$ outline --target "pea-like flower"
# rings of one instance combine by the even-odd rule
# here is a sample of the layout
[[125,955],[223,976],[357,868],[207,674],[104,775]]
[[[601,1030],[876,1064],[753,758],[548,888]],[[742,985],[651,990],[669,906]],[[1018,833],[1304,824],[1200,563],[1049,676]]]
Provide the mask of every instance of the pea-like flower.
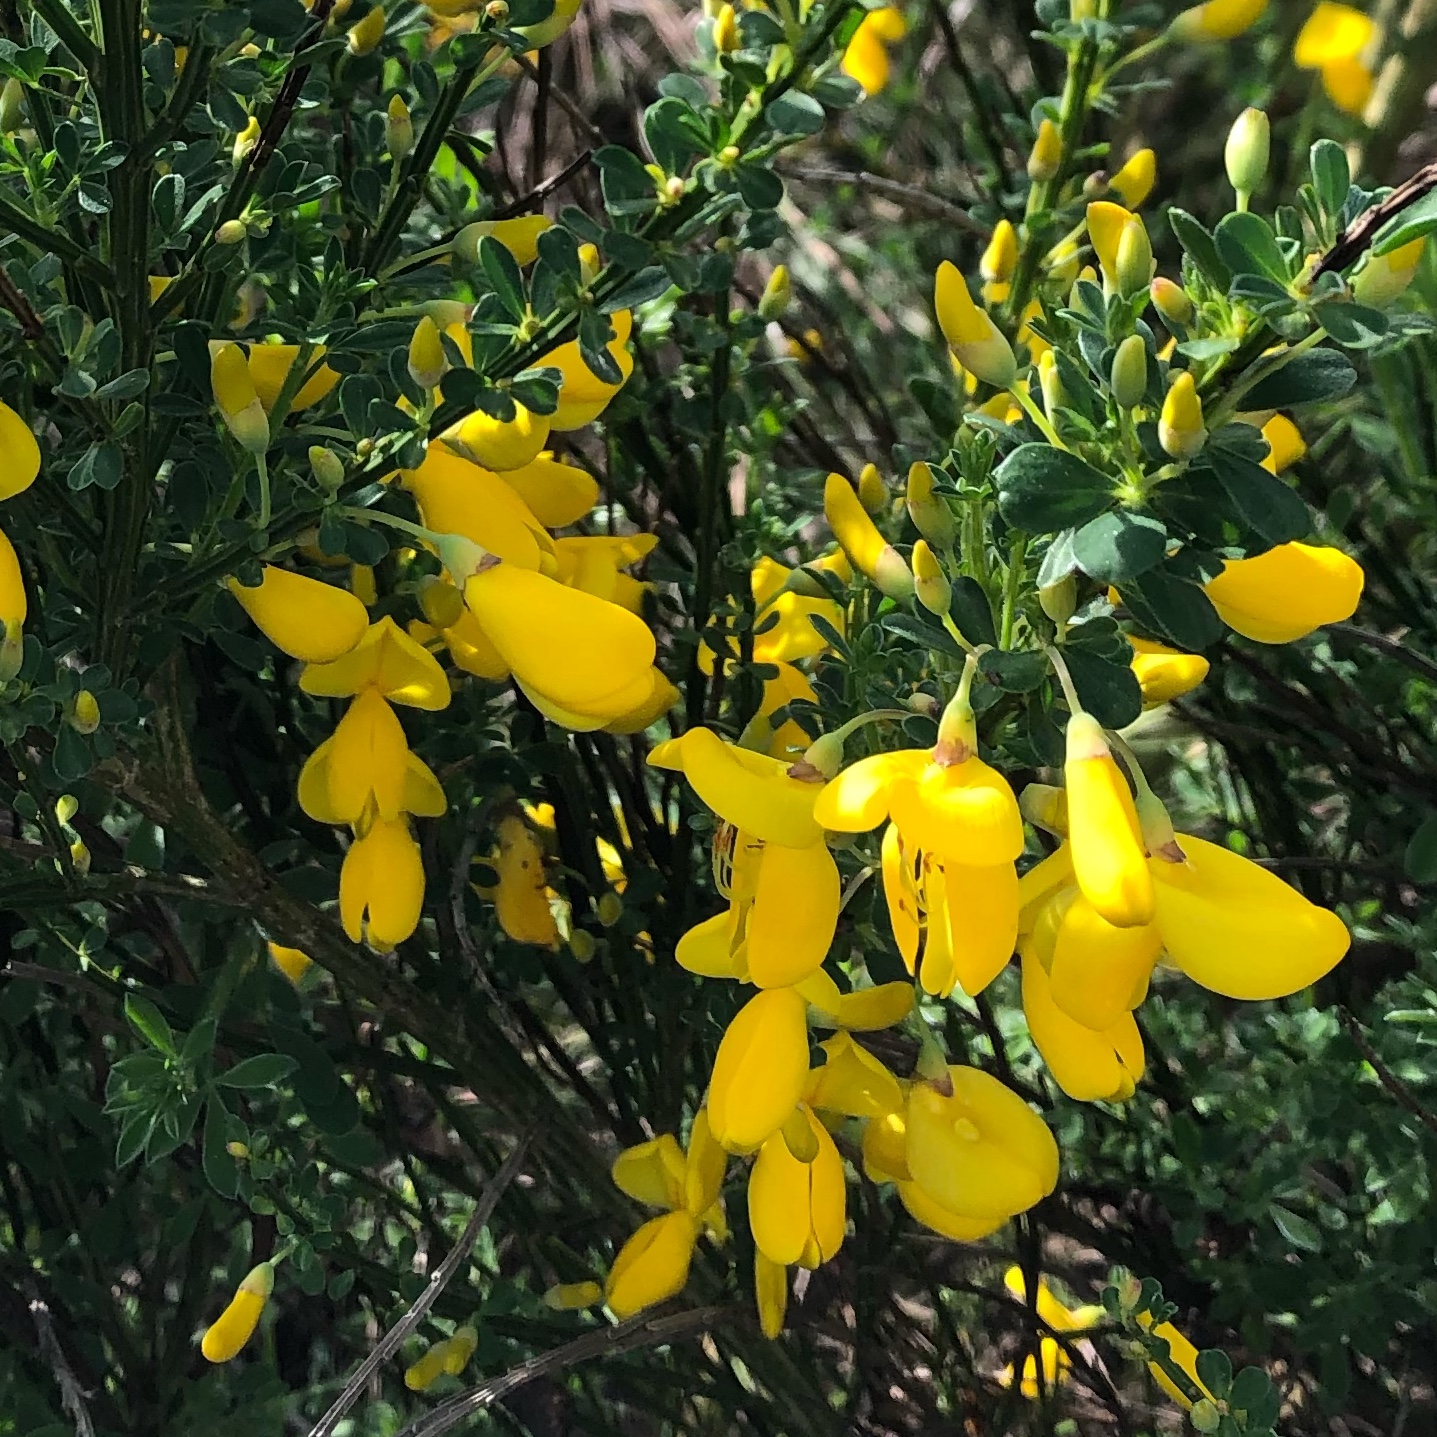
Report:
[[[1037,1359],[1031,1353],[1026,1357],[1020,1379],[1011,1364],[999,1378],[1010,1387],[1017,1377],[1022,1396],[1035,1401],[1044,1393],[1051,1394],[1058,1384],[1066,1380],[1071,1368],[1071,1359],[1055,1337],[1045,1334],[1041,1337]],[[1081,1333],[1104,1321],[1105,1311],[1101,1306],[1088,1304],[1071,1310],[1054,1295],[1046,1279],[1040,1275],[1037,1286],[1036,1309],[1037,1317],[1055,1332]],[[1005,1286],[1018,1301],[1026,1303],[1028,1290],[1021,1267],[1011,1266],[1005,1274]],[[1042,1375],[1041,1385],[1038,1378],[1039,1370]]]
[[364,606],[352,593],[301,574],[266,563],[259,586],[248,587],[231,577],[226,585],[258,628],[281,650],[295,658],[314,663],[328,663],[353,649],[366,634],[370,623]]
[[962,274],[947,260],[937,270],[935,282],[935,307],[940,328],[956,361],[979,379],[1004,390],[1011,385],[1016,374],[1016,360],[1009,342],[988,314],[974,303]]
[[549,418],[550,429],[555,433],[576,430],[592,422],[602,414],[632,374],[634,360],[628,346],[632,328],[631,311],[621,310],[608,316],[615,333],[606,348],[619,376],[616,382],[599,377],[585,363],[577,340],[569,341],[546,354],[537,362],[539,366],[558,369],[563,377],[558,396],[558,408]]
[[827,479],[824,492],[824,512],[837,540],[852,564],[884,593],[895,599],[912,598],[914,591],[914,578],[906,562],[880,533],[852,485],[841,474],[831,473]]
[[783,1130],[764,1141],[750,1175],[748,1189],[749,1220],[756,1246],[771,1262],[813,1269],[832,1258],[843,1244],[846,1219],[846,1187],[842,1158],[827,1131],[808,1108],[800,1108],[797,1120],[804,1130],[806,1159],[795,1155]]
[[1191,691],[1204,681],[1210,669],[1209,661],[1201,655],[1187,654],[1142,637],[1130,634],[1126,636],[1133,651],[1131,668],[1139,683],[1144,708],[1153,708],[1169,702]]
[[478,1334],[474,1327],[465,1325],[457,1329],[451,1337],[431,1345],[422,1356],[405,1370],[404,1379],[406,1387],[413,1391],[424,1391],[442,1375],[459,1376],[467,1365],[478,1345]]
[[21,416],[7,404],[0,400],[0,500],[11,498],[29,488],[37,476],[41,465],[41,454],[34,434]]
[[868,98],[880,93],[889,83],[891,71],[888,47],[901,41],[908,30],[901,10],[892,6],[884,6],[868,12],[852,36],[845,50],[842,62],[842,71],[859,84]]
[[1235,38],[1251,28],[1260,19],[1267,9],[1268,0],[1210,0],[1183,11],[1171,22],[1170,31],[1175,38],[1185,41],[1214,41]]
[[0,629],[4,630],[0,642],[0,682],[7,682],[19,672],[24,659],[23,626],[28,613],[27,595],[17,554],[7,535],[0,529]]
[[378,952],[389,952],[412,935],[417,927],[422,910],[425,883],[422,856],[404,815],[391,820],[376,817],[348,849],[340,872],[339,907],[342,924],[352,942],[366,941]]
[[1366,578],[1360,566],[1341,550],[1292,542],[1277,546],[1258,557],[1226,562],[1222,573],[1207,583],[1205,591],[1227,626],[1257,642],[1275,644],[1294,642],[1325,624],[1347,620],[1355,612]]
[[727,1151],[741,1154],[755,1151],[784,1125],[797,1106],[809,1079],[806,1002],[794,988],[771,988],[758,992],[731,1021],[720,1043],[709,1086],[708,1119],[714,1139]]
[[253,1335],[273,1288],[274,1274],[272,1264],[265,1262],[257,1265],[244,1277],[229,1304],[203,1335],[201,1351],[206,1360],[216,1364],[228,1362],[238,1354]]
[[270,959],[291,984],[298,987],[306,974],[313,965],[312,959],[300,949],[286,946],[270,941],[266,946]]
[[1353,6],[1321,0],[1307,18],[1294,45],[1294,61],[1298,68],[1319,71],[1326,94],[1344,112],[1358,116],[1363,113],[1374,89],[1375,77],[1369,63],[1377,38],[1377,26],[1371,16]]

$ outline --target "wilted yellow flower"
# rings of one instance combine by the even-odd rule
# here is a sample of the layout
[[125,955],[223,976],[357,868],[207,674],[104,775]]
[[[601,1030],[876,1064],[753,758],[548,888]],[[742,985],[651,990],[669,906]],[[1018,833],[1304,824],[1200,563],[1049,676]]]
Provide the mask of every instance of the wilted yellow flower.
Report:
[[906,22],[900,9],[891,5],[868,11],[849,42],[842,60],[842,71],[858,83],[869,98],[877,94],[887,86],[892,71],[887,47],[900,41],[906,34]]
[[266,1261],[254,1267],[241,1282],[231,1301],[220,1316],[205,1332],[201,1346],[203,1355],[211,1364],[227,1362],[237,1355],[253,1334],[273,1287],[273,1267]]
[[1302,638],[1325,624],[1346,620],[1354,613],[1362,593],[1365,576],[1359,564],[1338,549],[1293,542],[1277,546],[1258,557],[1226,562],[1223,572],[1206,585],[1206,593],[1229,628],[1260,643],[1279,644]]

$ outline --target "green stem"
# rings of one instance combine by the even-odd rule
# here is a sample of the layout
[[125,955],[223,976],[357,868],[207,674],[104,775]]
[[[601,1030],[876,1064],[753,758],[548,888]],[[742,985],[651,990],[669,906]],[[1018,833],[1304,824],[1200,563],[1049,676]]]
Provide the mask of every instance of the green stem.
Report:
[[1018,594],[1022,579],[1028,538],[1025,534],[1018,533],[1014,538],[1010,547],[1008,568],[1005,583],[1000,632],[1000,648],[1007,651],[1011,646],[1016,615]]
[[1016,383],[1007,390],[1052,446],[1066,452],[1067,448],[1050,421],[1028,392]]
[[267,458],[265,454],[256,454],[255,459],[256,469],[259,482],[260,496],[257,517],[257,526],[260,532],[267,531],[271,517],[271,489]]
[[1318,346],[1327,336],[1325,330],[1319,328],[1302,340],[1277,354],[1261,359],[1236,380],[1220,402],[1207,417],[1208,429],[1215,431],[1230,420],[1238,410],[1240,400],[1263,380],[1277,372],[1300,355]]
[[55,33],[70,52],[85,69],[92,72],[96,69],[97,63],[105,58],[96,44],[83,30],[63,0],[29,0],[30,7]]

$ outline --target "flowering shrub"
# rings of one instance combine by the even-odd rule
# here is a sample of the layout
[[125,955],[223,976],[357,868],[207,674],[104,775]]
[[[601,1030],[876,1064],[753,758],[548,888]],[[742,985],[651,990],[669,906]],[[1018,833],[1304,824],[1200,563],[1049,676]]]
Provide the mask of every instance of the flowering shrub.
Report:
[[[1259,1302],[1223,1314],[1252,1362],[1189,1341],[1185,1309],[1220,1334],[1183,1267],[1198,1226],[1146,1244],[1101,1216],[1138,1188],[1241,1180],[1203,1106],[1177,1104],[1175,1075],[1207,1048],[1203,1014],[1225,1014],[1264,1084],[1301,1086],[1293,1051],[1327,1038],[1318,1001],[1372,914],[1312,895],[1199,814],[1151,731],[1284,645],[1303,655],[1358,614],[1368,579],[1304,466],[1383,367],[1429,343],[1430,185],[1372,188],[1334,137],[1377,104],[1385,35],[1365,12],[1322,3],[1287,36],[1262,4],[1214,1],[1170,15],[1093,0],[1039,4],[1033,64],[1054,90],[997,126],[946,12],[938,22],[994,173],[978,202],[898,274],[909,376],[900,428],[865,398],[878,351],[795,319],[812,295],[791,185],[826,133],[906,98],[912,14],[843,0],[714,7],[629,134],[570,98],[564,56],[637,52],[563,0],[398,6],[22,1],[1,41],[0,676],[12,962],[0,1008],[13,1093],[4,1213],[32,1331],[6,1360],[22,1419],[149,1433],[224,1423],[443,1433],[524,1388],[599,1414],[621,1402],[657,1429],[726,1431],[763,1409],[784,1429],[918,1430],[952,1411],[1036,1424],[1081,1386],[1121,1424],[1145,1369],[1199,1431],[1265,1433],[1282,1416]],[[1220,170],[1161,209],[1162,152],[1110,150],[1111,118],[1141,104],[1168,64],[1233,63],[1255,33],[1322,84],[1299,151],[1263,108],[1226,105]],[[883,1415],[921,1364],[863,1354],[933,1328],[945,1376],[919,1408]],[[1287,1186],[1242,1199],[1298,1251],[1320,1251],[1322,1234]],[[1072,1308],[1049,1282],[1083,1244],[1116,1270]],[[1429,1120],[1420,1098],[1371,1051],[1380,1099]],[[1011,1308],[1014,1339],[981,1348],[978,1300]],[[904,182],[820,167],[813,176],[903,200]],[[830,380],[869,432],[822,433]],[[1355,802],[1319,775],[1308,808]],[[510,1407],[533,1430],[563,1430],[564,1416]],[[601,1356],[569,1390],[553,1375]]]

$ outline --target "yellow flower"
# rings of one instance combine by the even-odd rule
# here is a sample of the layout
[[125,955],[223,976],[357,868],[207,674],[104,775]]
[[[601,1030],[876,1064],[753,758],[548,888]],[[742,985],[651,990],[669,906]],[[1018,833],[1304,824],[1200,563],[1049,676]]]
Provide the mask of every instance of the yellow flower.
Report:
[[258,397],[253,380],[240,347],[232,343],[223,343],[216,346],[212,345],[211,389],[222,418],[231,432],[245,450],[253,455],[263,455],[267,450],[270,440],[268,419]]
[[523,37],[531,50],[543,49],[564,34],[573,24],[581,7],[582,0],[555,0],[553,11],[547,19],[530,25],[515,27],[515,32]]
[[392,703],[433,711],[445,709],[452,698],[448,681],[437,661],[393,622],[387,615],[370,626],[357,644],[337,659],[323,664],[309,663],[300,677],[300,689],[311,695],[325,697],[355,696],[370,688]]
[[577,339],[561,345],[538,360],[536,365],[559,369],[563,377],[558,398],[558,408],[548,421],[553,432],[564,432],[581,428],[598,418],[631,375],[635,361],[627,348],[632,326],[632,312],[623,309],[608,316],[616,334],[606,348],[622,375],[617,383],[611,385],[594,374],[583,360]]
[[1071,715],[1067,729],[1064,773],[1074,869],[1079,887],[1085,899],[1104,920],[1120,928],[1149,924],[1154,914],[1154,896],[1142,838],[1128,782],[1111,755],[1102,727],[1092,716],[1081,712]]
[[630,1238],[616,1256],[606,1283],[605,1294],[608,1307],[621,1320],[678,1293],[686,1283],[699,1228],[698,1220],[686,1210],[680,1209],[656,1217],[642,1225]]
[[511,419],[499,419],[479,409],[442,432],[441,437],[445,444],[477,463],[499,472],[521,468],[531,463],[548,444],[551,426],[549,417],[536,413],[517,401],[511,400],[515,412]]
[[626,535],[590,535],[561,537],[554,541],[555,578],[566,585],[585,591],[637,614],[641,611],[643,595],[649,586],[622,571],[643,562],[657,544],[657,536],[652,534]]
[[366,941],[378,952],[388,952],[412,935],[418,924],[424,898],[424,873],[420,849],[410,833],[407,820],[402,815],[394,820],[376,818],[365,833],[350,846],[341,868],[339,898],[341,921],[352,942]]
[[241,1282],[231,1301],[220,1316],[205,1332],[201,1346],[202,1354],[209,1362],[217,1364],[229,1361],[238,1354],[253,1334],[273,1287],[273,1267],[267,1262],[255,1266]]
[[1183,11],[1173,21],[1170,27],[1171,32],[1176,38],[1187,41],[1225,40],[1239,36],[1254,25],[1266,11],[1268,0],[1208,0],[1208,2]]
[[1157,707],[1189,692],[1203,682],[1210,669],[1209,661],[1202,656],[1183,653],[1151,640],[1129,634],[1127,639],[1134,652],[1131,667],[1139,682],[1144,708]]
[[1261,432],[1269,447],[1269,451],[1261,466],[1274,474],[1280,474],[1304,457],[1308,447],[1294,422],[1282,414],[1275,414],[1262,427]]
[[880,1118],[902,1107],[904,1099],[898,1080],[880,1060],[854,1041],[847,1032],[841,1032],[820,1045],[828,1058],[825,1064],[810,1073],[805,1100],[813,1109],[866,1119]]
[[415,497],[424,526],[436,533],[459,534],[505,562],[538,570],[542,551],[552,550],[551,540],[516,488],[498,475],[474,463],[440,442],[430,443],[419,469],[400,471],[403,484]]
[[1137,216],[1124,206],[1108,201],[1094,201],[1086,207],[1086,222],[1089,239],[1099,263],[1105,288],[1114,292],[1118,288],[1119,248],[1124,233],[1129,223],[1137,220]]
[[459,256],[471,264],[477,261],[480,240],[488,236],[505,247],[521,267],[534,263],[538,255],[538,240],[543,233],[552,227],[553,221],[543,214],[532,214],[505,219],[473,222],[463,227],[453,242],[453,248]]
[[1368,254],[1365,262],[1354,278],[1352,286],[1354,298],[1360,303],[1385,308],[1401,295],[1411,283],[1421,262],[1426,247],[1426,236],[1420,237],[1384,255]]
[[1359,564],[1338,549],[1292,542],[1280,545],[1255,558],[1226,562],[1223,572],[1206,585],[1206,593],[1228,626],[1251,640],[1271,644],[1289,643],[1309,634],[1325,624],[1344,621],[1354,614],[1362,593],[1365,576]]
[[[846,633],[846,614],[841,604],[829,598],[820,581],[807,578],[806,569],[822,570],[833,574],[845,584],[851,581],[852,571],[846,556],[841,549],[800,569],[791,569],[766,555],[755,562],[749,579],[756,612],[753,653],[755,663],[780,664],[820,655],[828,651],[828,642],[811,623],[812,616],[822,617],[841,637]],[[730,656],[737,657],[739,650],[737,640],[729,640]]]
[[846,47],[842,62],[842,71],[858,83],[868,97],[878,94],[888,85],[891,69],[887,46],[901,40],[906,35],[906,24],[901,9],[889,6],[868,11]]
[[587,516],[598,501],[599,485],[587,472],[555,456],[551,451],[543,451],[527,465],[503,472],[499,477],[518,495],[540,525],[550,528],[561,528],[575,523]]
[[1366,62],[1377,38],[1377,26],[1370,16],[1351,6],[1322,0],[1309,15],[1295,42],[1294,61],[1299,68],[1319,70],[1328,97],[1346,113],[1360,116],[1365,109],[1374,85],[1374,75]]
[[749,1219],[756,1247],[773,1263],[814,1269],[835,1255],[843,1243],[846,1219],[846,1189],[842,1157],[822,1124],[806,1108],[799,1111],[810,1142],[817,1147],[812,1157],[803,1162],[791,1152],[784,1132],[776,1132],[763,1143],[751,1172],[748,1188]]
[[1109,187],[1117,193],[1123,205],[1131,211],[1138,209],[1149,196],[1156,182],[1157,173],[1155,152],[1150,148],[1144,148],[1135,152],[1109,179]]
[[1006,299],[1009,286],[1017,267],[1018,245],[1016,230],[1010,221],[1005,218],[998,222],[980,260],[980,275],[984,281],[983,298],[987,304],[1001,303]]
[[421,315],[411,336],[407,359],[408,370],[416,385],[423,390],[431,390],[439,384],[448,367],[439,328],[428,315]]
[[808,1079],[808,1045],[805,1002],[793,987],[762,990],[737,1013],[721,1040],[709,1086],[708,1119],[714,1139],[730,1152],[741,1154],[756,1150],[782,1126],[796,1108]]
[[961,273],[949,261],[943,261],[937,272],[935,282],[935,307],[940,328],[956,361],[979,379],[1004,390],[1011,385],[1016,374],[1016,361],[1010,344],[988,314],[974,303]]
[[465,1326],[456,1330],[450,1338],[434,1344],[414,1363],[407,1368],[404,1374],[405,1386],[414,1391],[424,1391],[442,1375],[458,1376],[467,1364],[478,1345],[478,1335],[473,1327]]
[[[1026,1357],[1020,1382],[1020,1392],[1030,1400],[1037,1400],[1043,1392],[1050,1394],[1059,1383],[1065,1380],[1071,1368],[1071,1359],[1053,1336],[1043,1335],[1037,1360],[1031,1353]],[[1040,1276],[1036,1302],[1037,1317],[1056,1332],[1083,1332],[1104,1319],[1104,1308],[1090,1305],[1077,1309],[1068,1309],[1054,1296],[1045,1279]],[[1005,1275],[1005,1285],[1019,1302],[1026,1302],[1026,1283],[1021,1268],[1012,1266]],[[1000,1379],[1010,1387],[1016,1375],[1011,1364]],[[1039,1367],[1042,1374],[1041,1387],[1038,1380]]]
[[1053,1191],[1058,1178],[1059,1156],[1056,1143],[1046,1124],[1021,1098],[992,1076],[976,1068],[949,1066],[945,1088],[926,1080],[913,1083],[906,1108],[907,1163],[918,1191],[951,1215],[981,1221],[1003,1220],[1027,1210]]
[[347,47],[351,55],[359,57],[369,54],[377,47],[384,33],[386,21],[385,13],[382,5],[374,5],[349,31],[347,38]]
[[740,37],[736,15],[732,4],[725,3],[720,8],[713,24],[712,37],[715,50],[721,54],[731,53],[739,47]]
[[[279,343],[252,343],[243,352],[251,383],[266,415],[272,411],[300,353],[300,345]],[[322,365],[301,385],[290,405],[290,411],[294,413],[314,405],[327,396],[339,382],[340,375],[328,366]],[[322,359],[326,349],[321,345],[311,345],[306,372]],[[241,348],[221,341],[210,341],[212,360],[221,348]]]
[[1035,183],[1045,183],[1057,175],[1061,166],[1063,155],[1062,137],[1058,128],[1050,118],[1044,117],[1040,122],[1026,165],[1027,176]]
[[328,663],[355,648],[370,627],[364,605],[351,593],[300,574],[267,564],[263,566],[261,584],[248,588],[232,578],[226,581],[229,589],[259,629],[283,652],[310,663]]
[[[1199,1390],[1210,1397],[1208,1390],[1198,1377],[1197,1370],[1198,1350],[1190,1340],[1169,1321],[1153,1326],[1150,1314],[1142,1314],[1138,1319],[1139,1325],[1151,1330],[1152,1334],[1167,1341],[1169,1359],[1186,1374]],[[1183,1407],[1190,1408],[1193,1403],[1167,1375],[1156,1361],[1151,1361],[1148,1368],[1161,1389]]]
[[31,429],[14,409],[0,400],[0,500],[11,498],[29,488],[38,475],[41,459],[38,443]]
[[602,1285],[592,1281],[558,1284],[548,1289],[542,1298],[546,1306],[555,1311],[572,1311],[592,1307],[601,1301],[604,1295]]
[[24,658],[23,627],[28,611],[27,596],[17,554],[7,535],[0,530],[0,624],[3,628],[3,636],[0,640],[0,682],[7,682],[19,672]]
[[896,599],[911,598],[914,591],[913,576],[907,564],[893,547],[881,535],[852,485],[841,474],[829,473],[824,492],[824,512],[837,540],[853,566],[863,573],[885,594]]
[[492,895],[500,928],[514,941],[556,950],[559,945],[559,935],[549,900],[543,847],[533,831],[520,815],[512,813],[502,816],[497,825],[498,845],[488,860],[498,876]]
[[270,941],[267,945],[269,956],[276,966],[292,984],[298,987],[305,975],[312,966],[312,960],[300,949],[280,945]]
[[872,1031],[890,1027],[901,1022],[911,1011],[914,999],[912,983],[896,981],[842,993],[827,972],[821,969],[795,986],[821,1018],[819,1026],[833,1026],[850,1031]]
[[1173,378],[1167,391],[1159,418],[1158,433],[1159,442],[1166,453],[1177,460],[1189,460],[1201,450],[1207,439],[1202,403],[1196,391],[1195,381],[1191,372],[1184,369]]
[[[448,648],[450,656],[459,668],[478,677],[493,681],[503,681],[509,678],[510,670],[488,639],[477,619],[463,604],[460,596],[460,612],[452,624],[435,627],[417,620],[410,621],[407,632],[415,641],[427,647],[439,640]],[[448,586],[457,596],[458,591]]]

